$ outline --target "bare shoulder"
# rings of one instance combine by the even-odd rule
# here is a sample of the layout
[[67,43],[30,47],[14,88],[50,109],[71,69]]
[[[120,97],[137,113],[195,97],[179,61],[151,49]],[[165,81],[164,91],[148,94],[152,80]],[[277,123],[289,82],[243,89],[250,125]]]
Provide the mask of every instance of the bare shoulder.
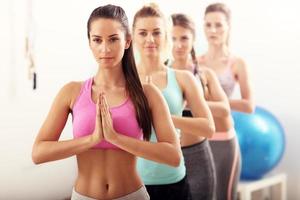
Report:
[[201,72],[202,73],[207,77],[211,78],[209,77],[215,77],[216,76],[215,72],[211,69],[207,67],[203,67],[199,69]]
[[155,95],[160,94],[160,92],[158,88],[154,85],[150,83],[143,83],[142,85],[144,93],[145,94],[147,98],[152,96]]
[[197,80],[195,76],[189,71],[185,70],[174,70],[175,72],[177,81],[181,89],[184,94],[192,88],[194,88],[197,84]]
[[160,91],[155,85],[150,83],[151,84],[147,83],[144,83],[142,84],[144,93],[147,99],[150,106],[151,107],[155,105],[157,101],[158,102],[159,102],[158,99],[163,99],[162,95]]
[[238,56],[234,56],[234,60],[233,67],[235,71],[242,71],[246,70],[247,66],[247,65],[244,59]]
[[80,90],[83,83],[84,82],[80,82],[72,81],[67,83],[61,88],[60,92],[62,92],[64,94],[72,96],[74,94],[79,93]]
[[67,83],[61,88],[67,91],[72,91],[78,89],[80,89],[83,82],[81,81],[71,81]]
[[178,81],[188,81],[194,78],[194,76],[190,71],[186,70],[178,70],[174,69],[175,74]]
[[83,84],[83,82],[77,81],[73,81],[66,83],[60,90],[57,96],[59,98],[63,100],[69,104],[70,106],[70,108],[72,108],[75,101],[80,92],[81,88]]
[[208,67],[204,57],[204,55],[201,55],[197,57],[198,67],[200,69],[204,69],[208,68],[209,70],[209,67]]
[[205,65],[205,63],[204,54],[202,55],[197,56],[197,61],[199,65]]

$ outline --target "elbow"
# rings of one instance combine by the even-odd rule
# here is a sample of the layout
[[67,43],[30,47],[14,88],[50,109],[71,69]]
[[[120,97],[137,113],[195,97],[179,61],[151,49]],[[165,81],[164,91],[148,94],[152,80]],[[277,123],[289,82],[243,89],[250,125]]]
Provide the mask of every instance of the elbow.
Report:
[[32,157],[31,155],[33,163],[37,165],[38,164],[42,163],[40,160],[38,155],[37,154],[37,153],[32,152]]
[[167,156],[166,154],[167,158],[166,156],[167,159],[167,163],[165,163],[173,167],[178,167],[180,165],[182,157],[182,153],[180,145],[179,146],[179,143],[177,147],[173,147],[172,149],[172,153],[170,152]]
[[246,111],[246,113],[250,114],[254,113],[254,108],[248,108]]
[[253,104],[252,103],[249,107],[249,109],[250,113],[254,113],[255,109],[255,105]]
[[231,110],[229,102],[223,102],[222,105],[219,110],[220,110],[219,115],[221,115],[216,117],[227,117],[231,115]]
[[178,167],[179,166],[181,161],[181,157],[179,152],[177,152],[176,155],[175,154],[169,164],[170,166],[174,167]]
[[250,114],[254,113],[255,109],[255,107],[254,103],[250,102],[246,105],[245,110],[245,112]]
[[232,104],[230,105],[232,110],[235,110],[241,112],[250,114],[254,113],[255,109],[255,105],[253,101],[251,100],[245,100],[245,99],[240,102],[235,104]]
[[32,153],[31,156],[33,163],[37,165],[38,164],[39,164],[43,163],[40,155],[38,152],[37,147],[33,147]]
[[229,103],[224,107],[224,116],[226,117],[231,116],[231,109]]
[[221,113],[221,117],[229,117],[227,116],[231,115],[230,107],[228,106],[227,108],[227,106],[223,108]]
[[206,138],[211,138],[215,132],[216,130],[214,123],[215,122],[210,122],[212,123],[209,123],[208,127],[207,134]]

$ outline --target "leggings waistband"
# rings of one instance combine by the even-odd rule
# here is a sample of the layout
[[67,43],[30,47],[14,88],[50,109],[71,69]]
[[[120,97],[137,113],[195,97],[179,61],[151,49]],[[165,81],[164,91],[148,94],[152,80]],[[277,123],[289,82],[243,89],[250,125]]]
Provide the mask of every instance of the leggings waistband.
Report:
[[208,141],[205,137],[205,139],[195,144],[189,145],[190,146],[185,146],[181,147],[182,151],[185,153],[192,153],[200,151],[204,149],[206,149],[209,144],[208,145]]
[[[129,194],[125,195],[121,197],[115,198],[112,200],[150,200],[149,194],[148,194],[146,189],[144,185],[137,190],[136,191]],[[83,195],[75,191],[75,188],[73,188],[73,190],[71,200],[96,200],[96,199]]]
[[214,133],[212,137],[208,139],[211,141],[215,141],[230,140],[234,138],[236,134],[234,128],[231,128],[229,131],[225,132],[218,132]]

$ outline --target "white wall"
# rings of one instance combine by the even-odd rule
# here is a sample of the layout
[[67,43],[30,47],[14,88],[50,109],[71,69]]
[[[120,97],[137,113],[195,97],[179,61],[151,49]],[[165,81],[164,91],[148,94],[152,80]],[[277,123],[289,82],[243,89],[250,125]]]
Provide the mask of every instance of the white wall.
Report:
[[[24,54],[24,42],[27,31],[27,4],[31,0],[0,0],[1,25],[0,40],[0,133],[1,142],[0,147],[0,199],[63,199],[70,195],[73,182],[76,176],[76,165],[74,157],[69,159],[35,166],[31,160],[30,154],[33,141],[48,111],[52,101],[58,90],[65,83],[72,80],[83,80],[91,76],[96,69],[96,65],[89,50],[86,35],[86,22],[91,11],[97,6],[108,2],[95,0],[85,1],[32,0],[33,8],[34,48],[38,77],[38,87],[36,91],[31,90],[32,82],[28,80],[26,61]],[[300,107],[298,103],[300,99],[300,90],[298,84],[300,63],[299,59],[300,35],[299,15],[297,1],[288,0],[282,1],[262,1],[258,0],[246,1],[230,0],[225,2],[230,6],[233,13],[231,44],[232,51],[246,59],[250,68],[257,104],[266,108],[276,115],[282,123],[286,131],[287,144],[285,154],[282,161],[274,171],[284,171],[288,173],[288,199],[300,199],[300,176],[298,172],[300,165],[297,154],[300,143],[299,117]],[[178,0],[170,6],[170,1],[161,1],[157,1],[167,15],[173,12],[185,12],[191,15],[197,24],[198,34],[197,47],[198,53],[202,53],[206,47],[203,33],[201,28],[204,8],[210,1]],[[146,1],[131,1],[119,0],[110,2],[121,5],[126,11],[131,21],[135,11]],[[72,138],[72,128],[69,120],[62,135],[62,139]]]

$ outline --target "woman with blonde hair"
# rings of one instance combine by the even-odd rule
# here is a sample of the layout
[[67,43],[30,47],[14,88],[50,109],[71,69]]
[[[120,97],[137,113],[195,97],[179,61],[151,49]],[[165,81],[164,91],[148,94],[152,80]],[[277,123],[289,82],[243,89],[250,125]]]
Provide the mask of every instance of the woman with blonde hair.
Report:
[[[208,5],[205,11],[204,20],[204,30],[208,44],[208,49],[206,53],[198,57],[198,61],[200,66],[207,67],[211,69],[216,73],[221,85],[228,97],[231,109],[234,110],[247,113],[252,113],[254,110],[254,102],[252,89],[247,65],[243,59],[237,56],[232,54],[229,48],[229,38],[231,23],[231,13],[229,9],[225,4],[219,3]],[[230,99],[230,98],[237,83],[240,87],[241,99]]]
[[[231,13],[229,9],[225,4],[219,3],[215,3],[207,6],[205,11],[204,20],[204,30],[208,44],[208,51],[204,54],[198,57],[198,62],[201,69],[209,69],[215,72],[219,82],[227,96],[231,110],[234,110],[247,113],[252,113],[254,110],[254,102],[252,88],[247,65],[243,59],[237,56],[232,54],[229,48],[229,38],[231,23]],[[217,199],[223,199],[225,198],[229,200],[237,198],[237,187],[239,179],[241,166],[239,146],[235,132],[231,125],[218,130],[219,134],[214,134],[219,137],[213,137],[210,141],[211,148],[215,159],[215,163],[217,171]],[[231,99],[234,89],[237,84],[239,85],[241,99]],[[227,163],[227,167],[224,168],[224,163]],[[229,144],[233,148],[228,148]],[[227,151],[227,155],[223,153]],[[224,173],[225,169],[228,173]]]
[[[164,63],[165,59],[164,55],[168,54],[167,50],[168,42],[168,36],[167,23],[161,11],[156,5],[151,4],[143,7],[135,13],[133,24],[133,42],[140,56],[140,62],[138,65],[138,72],[141,80],[145,81],[146,77],[151,77],[151,81],[162,93],[168,104],[174,125],[178,130],[177,137],[180,137],[180,131],[192,133],[196,136],[211,137],[215,129],[212,116],[204,99],[202,88],[190,72],[175,70],[167,67]],[[189,185],[186,178],[186,170],[183,158],[178,167],[171,167],[144,159],[138,159],[138,170],[145,184],[151,199],[175,200],[179,199],[183,200],[190,199]],[[184,100],[188,103],[193,113],[194,118],[182,117],[182,113],[184,106]],[[153,133],[150,141],[155,142],[157,139]],[[161,152],[161,154],[166,154],[166,152]]]

